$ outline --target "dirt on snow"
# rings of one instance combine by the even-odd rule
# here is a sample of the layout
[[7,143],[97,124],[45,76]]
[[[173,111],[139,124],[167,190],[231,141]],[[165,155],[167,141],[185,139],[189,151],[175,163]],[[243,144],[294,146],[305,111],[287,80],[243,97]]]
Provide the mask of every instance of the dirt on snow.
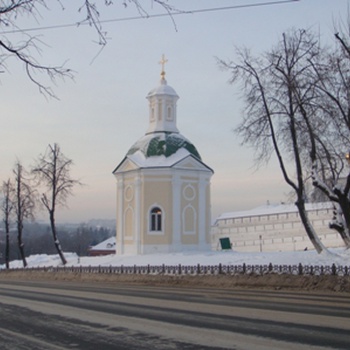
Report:
[[125,274],[92,273],[62,272],[47,272],[27,270],[28,271],[18,270],[2,270],[0,273],[0,279],[27,280],[50,280],[80,282],[90,282],[113,283],[134,284],[151,286],[199,288],[242,289],[240,288],[259,289],[282,290],[311,291],[350,293],[350,276],[344,276],[324,275],[320,276],[312,275],[298,276],[300,275],[276,274],[267,274],[262,276],[253,274],[243,275],[159,275]]

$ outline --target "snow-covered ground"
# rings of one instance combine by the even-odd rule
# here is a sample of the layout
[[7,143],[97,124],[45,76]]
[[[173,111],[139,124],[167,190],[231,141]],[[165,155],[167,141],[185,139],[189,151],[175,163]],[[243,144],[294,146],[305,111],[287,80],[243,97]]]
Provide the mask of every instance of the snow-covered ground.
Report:
[[[244,263],[250,265],[263,265],[271,263],[274,265],[296,265],[300,263],[304,265],[323,265],[323,266],[335,264],[341,266],[350,266],[350,251],[343,248],[331,249],[328,253],[318,254],[312,250],[306,251],[263,253],[240,253],[232,251],[211,251],[199,253],[195,252],[143,255],[136,256],[124,255],[112,255],[97,257],[79,257],[73,253],[64,253],[68,262],[67,266],[110,266],[156,265],[179,265],[195,265],[199,264],[204,265],[218,265],[219,263],[227,265],[241,265]],[[42,254],[27,257],[28,267],[57,266],[62,265],[58,255],[49,255]],[[10,262],[10,268],[19,268],[23,266],[20,260]],[[3,264],[0,268],[4,268]]]

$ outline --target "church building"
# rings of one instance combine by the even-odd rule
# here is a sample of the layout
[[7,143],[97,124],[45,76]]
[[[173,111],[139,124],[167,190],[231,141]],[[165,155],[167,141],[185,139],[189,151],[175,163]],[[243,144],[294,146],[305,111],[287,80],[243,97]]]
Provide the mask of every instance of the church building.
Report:
[[210,250],[211,239],[210,180],[214,171],[203,162],[199,153],[194,145],[180,133],[177,127],[177,102],[179,97],[174,89],[168,85],[165,78],[164,65],[166,61],[163,55],[161,77],[159,85],[148,93],[147,97],[149,104],[149,126],[145,134],[130,148],[125,157],[113,172],[117,181],[117,241],[116,248],[117,254],[142,254],[176,252],[195,250]]

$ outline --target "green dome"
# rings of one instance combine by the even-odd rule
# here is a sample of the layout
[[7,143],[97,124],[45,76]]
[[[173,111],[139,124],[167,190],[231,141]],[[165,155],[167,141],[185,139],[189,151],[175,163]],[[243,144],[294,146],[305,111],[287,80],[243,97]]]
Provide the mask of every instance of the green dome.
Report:
[[201,158],[197,150],[194,145],[181,135],[177,133],[171,133],[162,132],[158,133],[154,133],[146,135],[143,137],[132,146],[126,155],[132,155],[138,151],[141,151],[146,158],[157,156],[163,156],[168,157],[176,153],[180,149],[185,149],[192,155],[201,161]]

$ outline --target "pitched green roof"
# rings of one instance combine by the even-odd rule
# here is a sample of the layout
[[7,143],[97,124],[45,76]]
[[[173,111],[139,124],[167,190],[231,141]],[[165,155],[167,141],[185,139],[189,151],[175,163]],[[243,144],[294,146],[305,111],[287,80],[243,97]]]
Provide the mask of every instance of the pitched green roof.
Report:
[[180,149],[185,149],[191,154],[200,160],[202,160],[197,150],[194,145],[181,135],[177,133],[169,133],[163,132],[161,133],[154,133],[146,135],[133,145],[128,152],[127,155],[131,155],[138,151],[141,151],[145,157],[159,156],[164,155],[166,158],[174,154]]

